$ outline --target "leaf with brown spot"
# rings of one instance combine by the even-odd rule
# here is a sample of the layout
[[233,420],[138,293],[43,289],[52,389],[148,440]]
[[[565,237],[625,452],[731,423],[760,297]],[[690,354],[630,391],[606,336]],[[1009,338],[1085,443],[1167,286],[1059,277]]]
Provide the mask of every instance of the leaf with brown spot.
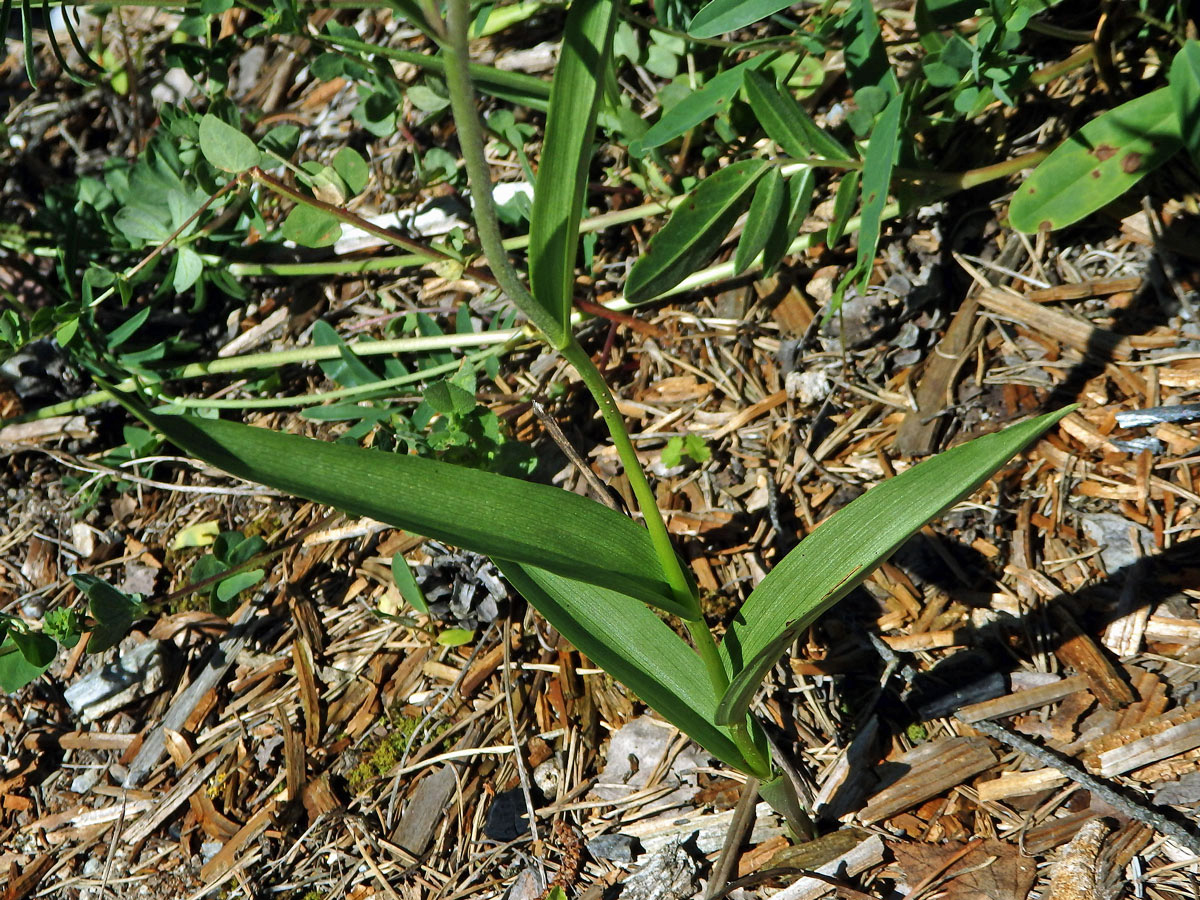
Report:
[[1126,192],[1144,176],[1170,158],[1182,145],[1179,122],[1171,88],[1163,88],[1121,105],[1090,122],[1051,153],[1034,171],[1014,196],[1009,213],[1011,226],[1020,232],[1033,233],[1041,227],[1062,228],[1086,217]]
[[1136,152],[1131,152],[1122,157],[1121,167],[1122,171],[1128,174],[1136,173],[1141,169],[1143,160],[1143,154]]

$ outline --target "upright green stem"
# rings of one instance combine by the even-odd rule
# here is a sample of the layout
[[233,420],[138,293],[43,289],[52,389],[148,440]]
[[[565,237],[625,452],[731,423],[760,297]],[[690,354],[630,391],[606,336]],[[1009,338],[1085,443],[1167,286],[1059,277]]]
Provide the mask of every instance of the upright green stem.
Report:
[[[512,302],[525,312],[551,343],[576,368],[598,406],[624,466],[676,604],[688,620],[702,621],[698,601],[680,567],[660,512],[613,397],[599,370],[575,339],[567,323],[560,322],[534,299],[509,262],[500,233],[492,196],[491,177],[485,155],[483,138],[470,80],[468,46],[469,0],[449,0],[445,30],[446,74],[458,136],[475,206],[475,222],[480,241],[496,280]],[[728,682],[713,645],[712,652],[701,651],[713,677]]]
[[613,396],[596,365],[572,335],[566,346],[560,349],[564,358],[574,366],[596,403],[611,436],[652,539],[655,550],[678,606],[693,613],[685,618],[690,621],[701,621],[699,605],[683,572],[672,545],[652,489],[648,482]]
[[[510,263],[500,234],[492,194],[491,174],[485,157],[483,136],[471,85],[468,48],[469,0],[448,0],[443,49],[447,57],[446,76],[454,118],[475,207],[475,223],[479,239],[496,280],[511,302],[523,311],[548,340],[573,365],[596,402],[623,465],[679,614],[686,622],[716,695],[721,697],[730,684],[712,633],[704,622],[699,601],[681,567],[653,493],[612,394],[598,368],[576,340],[567,321],[561,321],[533,297]],[[759,751],[746,726],[731,726],[731,736],[757,775],[769,776],[770,764]]]
[[474,219],[480,243],[498,283],[511,302],[523,311],[556,349],[562,349],[571,339],[569,328],[536,302],[509,262],[501,237],[493,199],[491,175],[486,160],[482,128],[476,108],[469,70],[468,35],[470,16],[468,0],[450,0],[447,11],[445,52],[447,56],[446,78],[463,160],[468,176],[475,213]]
[[[664,521],[613,396],[598,368],[572,335],[568,345],[561,350],[565,359],[573,365],[596,402],[617,450],[676,603],[693,614],[683,617],[696,650],[702,661],[716,697],[722,696],[730,684],[712,633],[704,621],[698,601],[687,580],[672,546]],[[734,742],[758,775],[769,776],[770,761],[761,753],[745,725],[733,725],[730,729]]]

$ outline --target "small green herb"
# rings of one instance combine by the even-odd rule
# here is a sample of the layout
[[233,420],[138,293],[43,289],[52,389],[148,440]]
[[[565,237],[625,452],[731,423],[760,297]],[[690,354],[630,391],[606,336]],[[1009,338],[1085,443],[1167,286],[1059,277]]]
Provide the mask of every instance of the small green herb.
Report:
[[711,451],[702,438],[694,434],[689,434],[685,436],[672,436],[662,451],[661,462],[666,468],[673,468],[681,464],[684,456],[699,464],[706,462],[711,456]]
[[206,591],[212,611],[218,615],[229,616],[237,607],[238,595],[259,583],[265,576],[264,569],[257,568],[235,572],[224,578],[218,577],[225,573],[243,566],[268,548],[262,537],[248,537],[237,531],[227,531],[219,534],[213,543],[210,551],[198,559],[191,569],[190,581],[195,584],[217,578]]

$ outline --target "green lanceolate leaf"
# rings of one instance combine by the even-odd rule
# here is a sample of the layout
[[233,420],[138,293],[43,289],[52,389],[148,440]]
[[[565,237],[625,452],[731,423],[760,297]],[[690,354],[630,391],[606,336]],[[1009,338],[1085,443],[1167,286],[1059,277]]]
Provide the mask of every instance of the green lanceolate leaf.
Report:
[[625,287],[626,298],[635,303],[651,299],[675,286],[714,255],[736,220],[749,205],[755,184],[770,166],[764,160],[743,160],[720,170],[699,184],[684,203],[677,207],[663,228],[651,239],[647,251],[633,266]]
[[863,288],[870,276],[881,231],[882,214],[886,203],[899,143],[899,136],[903,104],[903,94],[895,94],[882,112],[871,135],[864,158],[862,185],[862,210],[858,244],[857,267],[863,273]]
[[751,265],[763,250],[772,234],[783,231],[786,221],[786,211],[783,206],[786,193],[785,183],[777,168],[773,167],[758,181],[750,206],[745,227],[736,247],[734,258],[734,276],[738,275]]
[[852,0],[851,9],[847,11],[845,21],[848,27],[848,37],[852,37],[845,47],[846,72],[851,84],[856,90],[866,87],[877,87],[886,91],[889,96],[895,95],[899,89],[898,80],[888,61],[874,4],[871,0]]
[[378,382],[379,378],[363,361],[350,350],[335,329],[323,319],[318,319],[314,324],[312,332],[313,343],[317,346],[333,346],[338,348],[339,359],[322,361],[318,364],[326,376],[342,387],[357,387]]
[[1172,88],[1163,88],[1123,104],[1093,120],[1052,152],[1014,193],[1009,215],[1012,227],[1021,232],[1034,233],[1041,228],[1058,229],[1076,222],[1115,199],[1172,156],[1182,144]]
[[751,108],[767,135],[792,157],[798,159],[814,156],[837,160],[850,160],[853,156],[839,142],[816,125],[807,112],[790,94],[782,91],[766,77],[757,72],[747,72],[744,81],[745,91]]
[[1189,39],[1175,57],[1169,70],[1169,86],[1180,127],[1181,138],[1196,165],[1200,168],[1200,42]]
[[659,120],[631,145],[631,152],[636,154],[665,144],[726,109],[734,96],[742,85],[745,74],[764,63],[764,57],[755,57],[716,75],[699,89],[690,93],[683,99],[663,112]]
[[422,614],[428,615],[429,610],[426,598],[407,561],[402,554],[396,553],[392,558],[391,569],[396,586],[403,599],[411,606]]
[[953,448],[878,485],[822,523],[778,564],[752,593],[738,613],[720,648],[735,676],[718,706],[717,722],[742,721],[760,681],[801,632],[862,581],[879,564],[899,548],[920,527],[975,490],[983,481],[1075,407],[1067,407]]
[[557,318],[565,334],[569,326],[579,228],[586,191],[596,120],[604,75],[609,63],[616,20],[616,4],[610,0],[573,4],[568,12],[560,57],[553,81],[542,155],[537,174],[530,225],[528,253],[530,288],[535,300]]
[[500,560],[495,561],[507,579],[561,634],[592,660],[632,690],[638,697],[716,757],[744,772],[751,769],[724,728],[715,725],[716,698],[699,656],[655,614],[635,598],[553,574],[537,568]]
[[845,174],[836,191],[832,217],[826,233],[826,245],[831,248],[835,246],[843,235],[856,204],[861,176],[860,170],[851,170]]
[[136,399],[110,389],[129,410],[187,452],[238,477],[483,554],[539,566],[567,577],[612,588],[675,613],[687,612],[674,603],[648,533],[630,519],[595,502],[560,489],[428,459],[330,443],[219,420],[152,414]]
[[765,276],[771,274],[781,261],[792,240],[798,233],[811,209],[815,188],[815,171],[810,168],[806,168],[786,179],[785,219],[784,226],[771,234],[763,251],[762,270]]
[[199,127],[199,140],[201,151],[210,164],[224,171],[238,173],[245,171],[259,164],[262,155],[251,139],[240,131],[212,114],[206,114],[201,119]]
[[788,0],[711,0],[696,13],[688,27],[688,33],[698,38],[711,38],[737,30],[776,13],[792,5]]

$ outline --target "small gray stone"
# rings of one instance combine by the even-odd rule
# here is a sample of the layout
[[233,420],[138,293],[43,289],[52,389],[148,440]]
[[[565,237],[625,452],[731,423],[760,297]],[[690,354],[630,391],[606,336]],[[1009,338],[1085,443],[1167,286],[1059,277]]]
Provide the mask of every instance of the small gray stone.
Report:
[[127,563],[125,567],[125,577],[118,589],[127,594],[140,594],[144,596],[153,593],[158,573],[158,570],[146,565],[137,563]]
[[527,866],[519,871],[513,882],[503,895],[503,900],[536,900],[545,894],[545,885],[537,869],[532,866]]
[[562,778],[562,766],[558,759],[553,756],[538,764],[533,773],[533,780],[545,798],[555,798]]
[[1082,527],[1088,538],[1102,547],[1100,557],[1109,576],[1135,564],[1153,548],[1153,539],[1150,530],[1120,515],[1107,513],[1081,514]]
[[[662,762],[676,737],[674,730],[649,716],[644,715],[622,726],[610,739],[606,764],[590,796],[605,800],[621,800],[646,786],[650,777]],[[707,757],[697,746],[689,745],[676,755],[661,783],[668,784],[673,782],[679,785],[678,789],[658,801],[664,805],[671,803],[678,805],[687,801],[697,792],[696,775],[689,772],[706,764]]]
[[1161,805],[1187,806],[1200,802],[1200,772],[1194,772],[1184,776],[1177,781],[1170,782],[1158,788],[1154,795],[1154,803]]
[[596,859],[606,860],[623,863],[631,863],[635,856],[635,846],[638,840],[631,836],[617,833],[601,835],[587,842],[586,846],[589,853]]

